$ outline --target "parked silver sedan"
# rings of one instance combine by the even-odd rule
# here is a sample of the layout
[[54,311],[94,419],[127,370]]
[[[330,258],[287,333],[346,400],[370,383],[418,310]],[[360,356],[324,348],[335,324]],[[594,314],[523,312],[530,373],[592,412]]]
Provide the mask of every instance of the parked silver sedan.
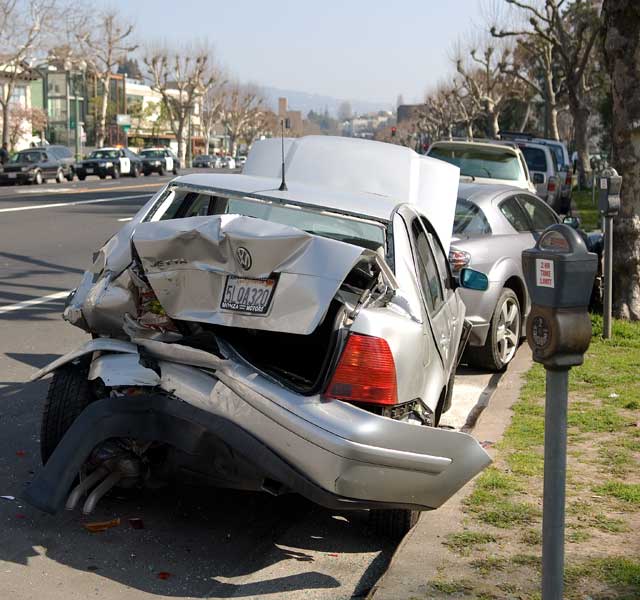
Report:
[[[195,480],[233,488],[263,490],[273,494],[296,492],[326,507],[369,510],[379,530],[399,536],[416,522],[418,511],[437,508],[491,461],[472,436],[435,427],[451,401],[455,369],[469,329],[464,317],[465,310],[447,262],[459,175],[457,168],[398,146],[361,140],[314,136],[284,141],[286,181],[280,167],[281,139],[256,142],[242,174],[206,174],[177,177],[157,194],[102,249],[65,308],[65,319],[91,334],[92,340],[37,373],[36,378],[54,373],[43,416],[41,440],[44,469],[28,487],[27,498],[33,505],[50,512],[73,507],[88,492],[83,511],[91,512],[102,495],[114,485],[139,486],[186,472]],[[459,273],[463,287],[486,289],[486,276],[469,268]],[[87,476],[72,490],[79,471]]]
[[[524,190],[504,185],[460,184],[449,259],[453,272],[458,273],[461,269],[471,267],[487,274],[489,279],[488,291],[481,293],[463,288],[460,293],[467,308],[467,318],[473,325],[465,357],[473,365],[496,371],[503,370],[513,358],[525,330],[524,323],[531,307],[522,271],[521,254],[523,250],[533,247],[539,234],[548,226],[560,222],[560,217],[539,197]],[[589,250],[601,255],[602,239],[600,234],[582,234]],[[565,218],[573,227],[580,227],[577,219]]]

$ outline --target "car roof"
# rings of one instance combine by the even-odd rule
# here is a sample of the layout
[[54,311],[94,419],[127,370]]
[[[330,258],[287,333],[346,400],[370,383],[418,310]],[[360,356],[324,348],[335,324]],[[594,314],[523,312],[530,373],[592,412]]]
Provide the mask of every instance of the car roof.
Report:
[[515,156],[517,153],[517,149],[508,143],[499,143],[500,139],[495,142],[484,142],[462,141],[454,141],[439,141],[435,142],[431,145],[431,149],[435,146],[442,147],[459,147],[482,148],[492,152],[501,151],[508,148]]
[[527,194],[529,192],[521,188],[509,185],[501,184],[465,183],[460,182],[458,192],[458,199],[471,201],[480,206],[488,202],[489,203],[497,196],[503,195],[510,192]]

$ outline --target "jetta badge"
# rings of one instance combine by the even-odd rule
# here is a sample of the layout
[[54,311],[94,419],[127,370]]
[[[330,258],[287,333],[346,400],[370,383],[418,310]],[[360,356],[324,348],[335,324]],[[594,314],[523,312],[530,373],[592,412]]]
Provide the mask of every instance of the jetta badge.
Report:
[[236,250],[236,255],[237,261],[240,266],[243,270],[247,271],[251,268],[252,264],[252,259],[251,255],[247,249],[243,247],[238,247]]

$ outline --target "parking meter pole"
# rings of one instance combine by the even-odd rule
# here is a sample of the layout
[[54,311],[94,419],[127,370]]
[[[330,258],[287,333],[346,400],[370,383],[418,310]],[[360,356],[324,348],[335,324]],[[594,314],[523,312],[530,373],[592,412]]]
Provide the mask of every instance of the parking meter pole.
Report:
[[542,600],[563,600],[565,500],[567,432],[568,377],[569,369],[546,369],[546,387],[544,453],[543,527],[542,576]]
[[610,339],[612,335],[612,326],[611,322],[612,316],[612,275],[613,241],[613,217],[605,215],[604,220],[604,287],[603,310],[603,339]]

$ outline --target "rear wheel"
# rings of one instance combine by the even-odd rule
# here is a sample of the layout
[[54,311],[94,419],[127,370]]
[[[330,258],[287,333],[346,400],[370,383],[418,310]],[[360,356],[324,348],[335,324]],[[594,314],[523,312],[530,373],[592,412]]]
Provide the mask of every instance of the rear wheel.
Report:
[[179,170],[178,170],[177,166],[174,166],[173,171],[172,169],[172,173],[175,175],[178,175]]
[[93,399],[88,378],[88,364],[86,361],[78,365],[69,364],[62,367],[53,374],[44,406],[42,419],[40,441],[42,463],[46,463],[62,438],[75,420]]
[[135,178],[139,176],[140,169],[139,169],[138,165],[134,164],[131,168],[131,176]]
[[99,177],[101,179],[106,179],[106,175],[104,174],[100,174]]
[[37,185],[43,184],[45,180],[43,178],[41,171],[36,171],[34,179],[34,183]]
[[66,176],[66,178],[68,182],[72,182],[74,178],[75,173],[73,168],[70,168],[68,173]]
[[146,176],[150,176],[151,174],[151,172],[149,171],[144,171],[144,175]]
[[369,523],[371,528],[376,534],[393,539],[400,539],[406,535],[417,523],[420,515],[420,511],[405,509],[375,509],[369,511]]
[[62,169],[59,169],[57,172],[56,177],[55,179],[57,183],[62,183],[64,179],[64,175]]
[[78,174],[78,178],[80,181],[84,181],[86,179],[86,175],[84,174]]
[[522,320],[520,303],[514,291],[509,288],[504,288],[495,308],[485,344],[481,347],[469,347],[467,355],[472,364],[497,372],[505,369],[508,364],[514,357],[520,341]]
[[114,167],[112,173],[112,179],[118,179],[120,176],[120,171],[118,167]]
[[160,166],[158,170],[158,172],[159,176],[163,176],[165,173],[165,168],[162,166]]

